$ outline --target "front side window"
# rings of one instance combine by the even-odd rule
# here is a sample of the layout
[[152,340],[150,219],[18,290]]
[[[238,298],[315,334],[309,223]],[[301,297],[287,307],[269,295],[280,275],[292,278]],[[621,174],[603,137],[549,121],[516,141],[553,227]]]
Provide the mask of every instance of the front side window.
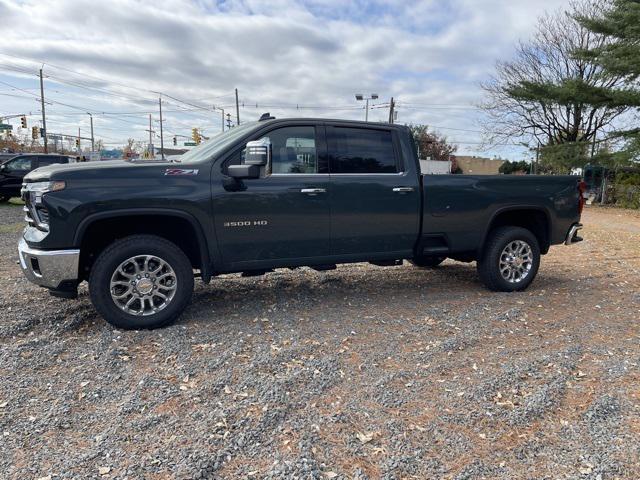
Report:
[[10,172],[29,171],[31,168],[31,157],[20,157],[10,161],[5,164],[5,171]]
[[386,130],[351,128],[335,127],[328,130],[328,144],[330,160],[330,173],[360,173],[364,174],[379,173],[396,173],[400,172],[395,155],[391,131]]
[[271,174],[313,174],[318,173],[318,167],[315,128],[311,126],[295,126],[293,127],[283,127],[270,132],[265,136],[270,140],[272,149]]

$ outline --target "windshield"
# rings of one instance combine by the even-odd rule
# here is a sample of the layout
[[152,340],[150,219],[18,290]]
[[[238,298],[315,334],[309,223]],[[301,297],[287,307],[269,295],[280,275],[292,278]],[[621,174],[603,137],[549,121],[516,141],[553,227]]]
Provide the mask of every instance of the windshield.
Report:
[[196,163],[208,160],[215,156],[221,151],[240,138],[248,133],[258,125],[258,122],[248,122],[225,132],[220,133],[204,143],[192,149],[178,158],[176,161],[182,163]]

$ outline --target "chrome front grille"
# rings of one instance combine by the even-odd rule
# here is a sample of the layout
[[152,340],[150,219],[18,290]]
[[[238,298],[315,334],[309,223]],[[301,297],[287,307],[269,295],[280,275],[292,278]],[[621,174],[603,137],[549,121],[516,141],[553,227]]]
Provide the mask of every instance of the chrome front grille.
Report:
[[26,204],[23,206],[23,210],[25,213],[24,221],[30,226],[35,226],[35,222],[32,215],[31,210]]
[[26,188],[27,183],[22,183],[21,197],[25,204],[22,209],[25,213],[24,221],[29,225],[43,231],[48,231],[49,221],[49,211],[42,205],[38,204],[38,206],[34,205],[32,195]]

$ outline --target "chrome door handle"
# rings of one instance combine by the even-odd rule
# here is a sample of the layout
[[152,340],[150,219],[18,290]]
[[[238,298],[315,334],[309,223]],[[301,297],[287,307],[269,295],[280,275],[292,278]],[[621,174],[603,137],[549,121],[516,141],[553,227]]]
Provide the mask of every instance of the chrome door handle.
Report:
[[321,193],[326,193],[326,189],[322,188],[307,188],[299,190],[303,193],[313,195]]
[[393,187],[393,192],[402,193],[406,193],[415,191],[413,187],[395,187],[394,189]]

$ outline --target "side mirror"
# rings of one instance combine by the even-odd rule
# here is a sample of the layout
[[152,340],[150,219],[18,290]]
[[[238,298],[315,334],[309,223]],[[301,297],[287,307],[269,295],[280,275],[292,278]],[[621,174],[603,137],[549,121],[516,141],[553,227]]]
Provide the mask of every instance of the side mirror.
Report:
[[232,165],[227,168],[227,175],[235,179],[250,179],[259,178],[260,174],[260,165],[251,165],[243,164],[241,165]]
[[271,158],[271,143],[268,137],[263,138],[255,141],[251,141],[246,144],[246,151],[243,163],[247,165],[264,166],[268,165]]

